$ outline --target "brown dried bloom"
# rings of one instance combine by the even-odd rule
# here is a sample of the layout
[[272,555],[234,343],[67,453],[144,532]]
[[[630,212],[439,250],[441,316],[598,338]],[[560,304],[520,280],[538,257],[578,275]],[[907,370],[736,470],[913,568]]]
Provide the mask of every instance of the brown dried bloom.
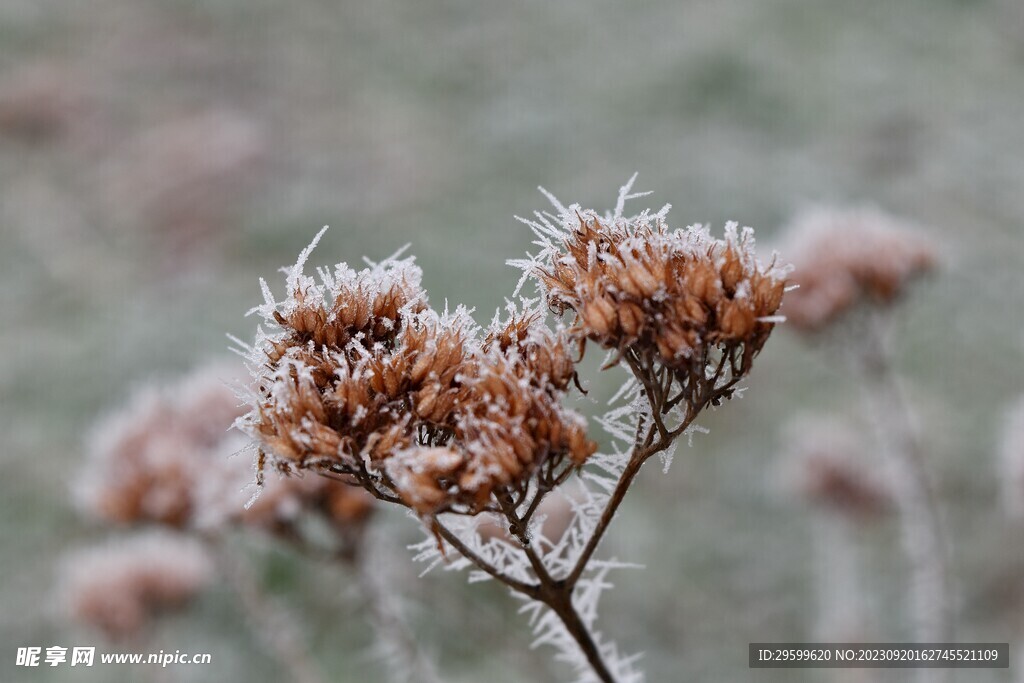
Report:
[[181,607],[209,584],[213,577],[212,563],[198,542],[178,535],[165,532],[149,532],[125,539],[114,539],[99,546],[71,553],[63,562],[61,582],[63,603],[71,618],[103,632],[113,641],[136,636],[157,613]]
[[[512,262],[538,281],[544,297],[509,303],[509,316],[480,331],[463,308],[441,313],[429,307],[412,259],[391,258],[357,272],[344,265],[308,278],[302,271],[319,235],[287,273],[287,295],[280,303],[263,283],[265,303],[256,309],[265,324],[248,350],[253,376],[249,413],[237,423],[259,446],[258,464],[283,471],[309,470],[353,478],[379,499],[407,505],[425,520],[432,537],[418,546],[418,559],[443,561],[450,546],[469,564],[530,600],[540,642],[553,642],[583,680],[640,680],[629,659],[591,629],[607,572],[617,563],[593,563],[594,554],[642,465],[657,454],[669,460],[675,440],[695,428],[693,421],[704,408],[731,397],[772,330],[785,286],[786,270],[755,261],[752,231],[729,224],[721,241],[699,226],[670,231],[664,221],[667,210],[623,219],[622,206],[630,197],[631,180],[621,191],[615,212],[604,217],[555,204],[560,215],[540,214],[532,224],[542,250],[536,257]],[[615,440],[633,445],[599,455],[581,417],[562,404],[576,377],[575,365],[588,340],[600,344],[633,372],[600,422]],[[544,505],[578,472],[582,498],[555,514]],[[571,329],[551,329],[545,324],[546,308],[575,314]],[[491,520],[502,520],[504,544],[493,535]],[[444,513],[487,516],[481,522]],[[550,533],[537,515],[551,517]]]
[[799,287],[787,296],[784,312],[789,322],[800,332],[813,332],[822,329],[859,304],[886,306],[898,300],[912,282],[936,267],[938,258],[934,247],[927,238],[891,217],[872,209],[838,210],[819,208],[801,214],[789,229],[785,252],[795,266],[792,279]]
[[341,263],[333,273],[321,270],[319,283],[301,273],[315,240],[288,274],[288,299],[278,304],[264,285],[266,303],[257,310],[276,331],[269,335],[261,332],[249,353],[256,372],[250,413],[238,424],[258,441],[275,466],[286,470],[311,469],[352,476],[381,498],[402,501],[424,515],[446,510],[469,512],[483,508],[496,488],[518,489],[545,464],[549,470],[565,462],[582,463],[595,447],[587,439],[580,419],[559,405],[574,374],[569,347],[563,338],[545,329],[538,315],[513,316],[506,324],[495,324],[484,339],[464,308],[439,313],[428,307],[420,284],[421,274],[410,259],[391,258],[357,273]]
[[597,448],[587,437],[585,424],[579,416],[562,408],[561,399],[575,373],[566,340],[538,326],[536,314],[512,320],[490,332],[480,349],[470,375],[465,378],[466,395],[455,416],[452,442],[444,447],[417,447],[400,451],[385,464],[387,472],[407,502],[421,512],[432,512],[457,502],[473,510],[482,509],[497,488],[517,489],[543,464],[549,477],[565,462],[580,466]]
[[637,373],[650,375],[656,367],[669,369],[684,390],[680,397],[693,405],[728,397],[728,392],[713,397],[703,388],[744,377],[775,325],[786,282],[786,269],[756,261],[752,229],[727,224],[724,239],[714,239],[702,225],[672,230],[664,223],[668,206],[655,216],[646,212],[631,218],[622,217],[622,196],[616,213],[601,217],[596,212],[558,206],[561,215],[538,214],[538,221],[528,221],[540,239],[542,251],[531,259],[509,261],[536,279],[549,305],[559,314],[569,311],[575,313],[570,335],[577,340],[590,340],[616,353],[609,366],[625,358]]
[[893,506],[893,493],[884,481],[874,475],[865,460],[869,450],[849,425],[833,419],[800,419],[793,422],[788,428],[788,449],[791,457],[785,463],[785,474],[791,491],[806,502],[857,520],[864,520],[888,511]]
[[224,367],[211,365],[169,386],[145,388],[134,395],[125,409],[101,421],[94,430],[87,457],[87,465],[76,485],[77,498],[85,509],[104,520],[122,523],[150,521],[177,527],[188,525],[193,515],[195,485],[211,452],[220,450],[231,424],[242,412],[237,398],[222,382]]
[[244,410],[233,390],[221,379],[240,375],[236,365],[207,365],[175,382],[158,387],[148,387],[137,393],[123,410],[101,421],[94,432],[86,467],[75,491],[83,508],[103,520],[120,523],[154,522],[177,528],[192,526],[208,530],[239,523],[275,533],[281,532],[305,513],[318,513],[347,534],[350,527],[361,527],[370,514],[370,498],[361,490],[338,481],[313,476],[303,478],[269,477],[259,498],[247,509],[246,502],[253,496],[256,473],[251,460],[240,453],[248,446],[245,437],[228,429]]

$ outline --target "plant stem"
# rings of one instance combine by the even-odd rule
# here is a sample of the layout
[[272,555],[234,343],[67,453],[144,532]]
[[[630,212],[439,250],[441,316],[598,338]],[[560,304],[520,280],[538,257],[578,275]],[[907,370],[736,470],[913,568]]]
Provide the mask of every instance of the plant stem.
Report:
[[238,597],[241,605],[249,619],[251,628],[270,650],[288,673],[290,679],[298,683],[323,683],[323,678],[314,667],[309,653],[302,644],[297,623],[283,606],[271,603],[263,591],[251,567],[237,558],[217,539],[207,539],[208,544],[214,552],[221,567]]
[[[361,554],[352,564],[371,614],[370,620],[381,640],[391,651],[384,654],[394,655],[395,659],[388,657],[386,662],[391,668],[395,681],[403,680],[418,683],[437,683],[439,680],[432,661],[420,648],[413,633],[401,615],[400,607],[387,589],[387,578],[380,574],[389,563],[385,557],[372,558]],[[382,545],[374,542],[372,548],[381,549]]]
[[923,447],[913,429],[911,412],[891,365],[891,358],[877,319],[872,329],[872,346],[862,359],[868,403],[887,451],[898,470],[897,485],[904,550],[911,575],[910,595],[915,639],[921,642],[948,642],[952,636],[949,600],[950,590],[944,533],[938,502],[925,463]]
[[561,584],[550,597],[546,596],[540,598],[561,620],[567,631],[579,646],[594,672],[603,683],[616,683],[614,678],[604,661],[589,630],[580,617],[573,604],[571,598],[572,589]]
[[650,408],[651,421],[645,430],[642,418],[638,424],[636,438],[630,455],[591,535],[568,575],[560,580],[554,578],[532,545],[528,532],[528,521],[548,489],[539,490],[523,515],[518,514],[518,502],[507,491],[495,494],[501,513],[509,523],[509,530],[519,543],[537,577],[537,584],[525,583],[507,576],[473,552],[453,533],[438,521],[434,524],[437,534],[483,571],[514,590],[543,603],[557,615],[569,634],[580,648],[594,672],[603,683],[615,683],[615,679],[603,659],[591,632],[578,613],[572,600],[575,589],[625,497],[628,490],[646,461],[652,456],[665,450],[688,428],[702,408],[715,398],[727,394],[736,380],[717,388],[719,374],[701,382],[694,396],[694,405],[687,405],[684,419],[672,429],[666,426],[662,417],[667,410],[669,395],[673,379],[672,373],[659,372],[653,358],[629,352],[623,355],[637,380],[643,387]]

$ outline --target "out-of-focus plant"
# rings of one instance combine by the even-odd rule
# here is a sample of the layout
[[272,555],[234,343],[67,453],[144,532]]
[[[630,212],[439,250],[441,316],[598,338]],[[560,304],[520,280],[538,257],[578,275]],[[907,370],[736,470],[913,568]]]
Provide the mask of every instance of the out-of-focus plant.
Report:
[[[253,376],[249,413],[237,422],[256,442],[260,470],[311,471],[361,486],[379,499],[408,507],[423,523],[429,537],[417,547],[419,559],[473,570],[470,580],[496,578],[524,600],[539,643],[553,644],[582,681],[640,681],[634,660],[596,630],[597,606],[609,571],[623,564],[594,556],[640,467],[657,454],[669,462],[673,448],[702,412],[731,398],[773,329],[786,283],[786,269],[756,260],[752,231],[729,224],[720,240],[700,225],[674,230],[665,223],[669,207],[626,217],[625,202],[632,198],[632,179],[621,191],[614,211],[602,214],[553,201],[555,212],[538,212],[528,223],[536,236],[537,254],[509,263],[524,270],[519,290],[532,279],[539,295],[512,303],[481,329],[464,308],[437,310],[430,306],[414,259],[399,254],[357,272],[343,263],[309,277],[303,270],[319,235],[286,272],[286,296],[279,301],[263,281],[264,303],[253,310],[263,321],[252,345],[243,344]],[[583,418],[562,404],[577,383],[576,364],[589,345],[609,352],[604,368],[623,366],[630,375],[601,423],[617,443],[612,453],[599,453]],[[540,511],[571,479],[576,481],[571,520],[559,537],[548,537]],[[557,315],[554,328],[547,323],[548,309]],[[496,523],[509,533],[493,534]]]
[[825,346],[846,356],[863,391],[867,422],[874,427],[877,443],[889,466],[892,497],[899,515],[903,547],[910,575],[908,595],[912,637],[921,642],[946,642],[952,637],[951,581],[941,512],[922,439],[915,426],[915,415],[906,398],[894,364],[891,339],[903,300],[913,284],[938,266],[937,249],[921,232],[873,208],[845,210],[818,208],[798,216],[787,232],[783,249],[794,266],[792,278],[798,288],[787,296],[783,311],[790,327],[809,340],[826,342]]
[[837,642],[871,641],[872,620],[869,611],[871,596],[875,594],[864,571],[864,561],[859,535],[871,523],[885,518],[894,508],[893,493],[889,484],[871,457],[871,445],[851,423],[834,417],[815,415],[798,417],[786,425],[781,473],[785,496],[804,504],[811,512],[812,540],[815,552],[815,579],[818,620],[816,639]]
[[[226,380],[239,377],[239,364],[205,365],[178,381],[147,387],[135,393],[122,409],[97,422],[75,493],[83,513],[112,527],[153,527],[164,530],[144,546],[151,548],[166,540],[167,549],[154,552],[155,560],[174,551],[182,560],[157,567],[136,558],[129,545],[122,549],[115,543],[79,551],[88,561],[74,561],[67,603],[73,617],[122,639],[143,634],[148,616],[156,614],[169,592],[149,588],[199,583],[174,580],[180,566],[194,569],[186,576],[198,576],[199,554],[213,563],[202,576],[206,577],[215,568],[234,592],[255,633],[295,680],[316,683],[322,679],[303,643],[302,624],[281,601],[267,595],[250,563],[239,558],[226,541],[231,533],[245,529],[267,535],[318,560],[326,559],[344,564],[364,586],[363,595],[381,633],[377,642],[389,645],[387,663],[401,680],[434,681],[432,664],[410,642],[396,607],[368,582],[366,534],[376,501],[366,492],[323,477],[271,477],[266,480],[258,500],[245,504],[252,497],[254,465],[241,453],[247,439],[229,427],[244,411]],[[174,591],[175,604],[181,604],[196,591]],[[326,534],[308,528],[315,520]]]
[[101,544],[69,553],[62,564],[60,583],[62,601],[72,619],[100,630],[111,640],[120,641],[138,639],[143,635],[148,622],[161,613],[184,606],[212,581],[214,572],[211,559],[201,543],[184,535],[164,530],[137,533],[129,538],[112,538]]

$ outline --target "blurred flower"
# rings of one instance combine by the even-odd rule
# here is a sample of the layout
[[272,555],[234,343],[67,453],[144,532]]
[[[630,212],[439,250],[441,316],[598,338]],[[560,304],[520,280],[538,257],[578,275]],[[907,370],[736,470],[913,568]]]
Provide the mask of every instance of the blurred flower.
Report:
[[787,489],[803,501],[857,521],[862,521],[888,511],[893,505],[893,492],[885,482],[876,477],[865,460],[869,452],[861,437],[847,424],[839,420],[815,417],[795,420],[788,425],[785,447],[789,457],[784,461],[783,472]]
[[246,440],[240,435],[234,435],[230,442],[233,447],[211,455],[215,456],[197,479],[194,492],[195,526],[204,530],[221,528],[231,525],[243,525],[274,533],[288,534],[303,515],[314,512],[330,522],[339,534],[360,533],[373,512],[374,499],[361,488],[321,476],[285,476],[276,472],[266,472],[262,488],[257,490],[255,468],[249,454],[242,452]]
[[1010,515],[1017,518],[1024,518],[1024,398],[1020,398],[1006,413],[999,452],[1000,477],[1004,505]]
[[62,600],[71,618],[103,632],[112,640],[124,639],[139,635],[149,620],[160,612],[180,607],[212,582],[213,567],[201,544],[185,537],[162,531],[151,531],[127,538],[108,540],[102,545],[77,551],[68,555],[62,564],[61,573]]
[[205,365],[174,383],[148,387],[136,393],[123,410],[102,420],[94,431],[87,464],[75,490],[82,508],[103,520],[120,523],[154,522],[178,528],[193,527],[209,530],[233,524],[250,525],[276,534],[310,511],[321,514],[341,531],[361,526],[370,515],[371,499],[365,492],[346,483],[316,476],[300,478],[268,476],[260,496],[246,509],[246,504],[256,490],[256,472],[251,459],[242,454],[249,442],[243,435],[229,431],[234,420],[245,412],[233,390],[224,383],[226,378],[237,377],[242,369],[234,364]]
[[146,387],[136,393],[122,410],[100,421],[94,429],[87,456],[87,463],[76,485],[77,498],[82,507],[99,518],[119,523],[156,522],[176,527],[188,525],[194,512],[196,482],[206,467],[216,465],[210,453],[219,452],[232,422],[242,411],[234,394],[223,382],[225,366],[208,366],[172,384]]
[[828,325],[859,304],[886,306],[898,300],[913,281],[937,266],[938,256],[934,247],[926,237],[886,214],[870,209],[839,209],[817,208],[799,215],[787,231],[785,253],[794,265],[793,280],[799,287],[787,295],[783,312],[791,325],[801,332],[814,332]]
[[116,215],[130,216],[132,225],[142,225],[158,233],[174,255],[195,251],[199,247],[208,245],[209,237],[231,225],[231,216],[242,193],[253,185],[266,145],[265,135],[259,125],[247,116],[231,109],[213,109],[168,121],[150,128],[129,144],[112,169],[111,201],[117,208]]

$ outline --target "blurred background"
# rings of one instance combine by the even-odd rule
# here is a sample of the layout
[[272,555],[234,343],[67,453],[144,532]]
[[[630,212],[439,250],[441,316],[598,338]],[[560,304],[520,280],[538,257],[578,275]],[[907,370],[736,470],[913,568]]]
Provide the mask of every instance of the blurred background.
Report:
[[[760,245],[771,245],[794,212],[811,203],[872,204],[926,227],[944,254],[944,268],[901,306],[895,352],[917,412],[952,538],[959,639],[1018,642],[1024,635],[1024,525],[1008,519],[999,503],[996,458],[1004,409],[1024,390],[1021,221],[1024,214],[1024,6],[1016,0],[867,0],[859,3],[792,0],[483,2],[463,0],[353,2],[238,0],[0,0],[0,396],[4,438],[0,498],[0,679],[6,681],[136,681],[155,674],[135,667],[14,667],[17,646],[97,644],[102,649],[211,652],[213,665],[163,669],[154,681],[276,681],[288,677],[247,632],[224,586],[156,625],[147,647],[106,647],[101,637],[67,623],[56,598],[58,557],[110,535],[77,514],[67,494],[81,470],[86,439],[98,417],[123,405],[139,384],[170,379],[226,354],[226,333],[251,338],[261,275],[282,291],[275,269],[290,263],[324,223],[332,225],[311,260],[317,265],[384,257],[411,242],[433,303],[465,302],[484,323],[514,288],[519,273],[503,264],[530,248],[530,231],[513,219],[547,205],[535,187],[603,211],[634,170],[653,207],[672,202],[672,224],[739,222],[756,227]],[[744,397],[700,421],[711,432],[681,446],[669,473],[650,465],[614,526],[602,553],[647,567],[616,573],[600,625],[629,652],[642,651],[649,681],[831,681],[829,672],[748,670],[748,642],[813,640],[821,611],[811,512],[777,485],[784,423],[806,410],[849,412],[860,397],[849,369],[781,327],[766,346]],[[421,538],[414,522],[390,511],[379,516],[396,558],[394,590],[445,682],[563,680],[547,649],[531,653],[529,630],[503,589],[439,571],[420,579],[403,546]],[[301,614],[313,663],[333,682],[388,680],[343,571],[309,563],[287,550],[250,542],[247,555],[266,590]],[[905,637],[899,604],[903,583],[895,522],[885,520],[857,532],[869,569],[875,640]],[[623,377],[591,374],[592,397],[578,407],[594,415]],[[962,681],[1011,681],[1012,670],[965,672]]]

